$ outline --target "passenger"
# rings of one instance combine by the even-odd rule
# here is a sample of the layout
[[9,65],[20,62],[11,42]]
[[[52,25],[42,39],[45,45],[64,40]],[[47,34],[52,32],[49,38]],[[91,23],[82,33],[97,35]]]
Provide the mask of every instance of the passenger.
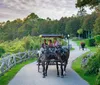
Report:
[[46,44],[46,39],[44,39],[44,42],[43,42],[41,47],[44,48],[46,47],[47,43]]
[[85,43],[83,42],[80,43],[82,49],[83,51],[85,47]]
[[50,47],[54,47],[53,46],[52,40],[49,40],[48,42],[48,46]]
[[56,47],[60,45],[60,44],[55,37],[54,41],[53,46]]

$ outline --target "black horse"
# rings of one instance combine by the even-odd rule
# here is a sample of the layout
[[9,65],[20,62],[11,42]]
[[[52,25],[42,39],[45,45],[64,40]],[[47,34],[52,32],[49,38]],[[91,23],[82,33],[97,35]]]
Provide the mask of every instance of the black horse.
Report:
[[[50,60],[54,59],[54,60],[56,64],[56,68],[58,69],[59,56],[58,56],[56,52],[56,48],[52,47],[48,47],[48,45],[45,49],[44,47],[44,50],[38,60],[38,73],[39,71],[39,67],[41,62],[43,69],[43,77],[44,79],[47,75],[48,65],[50,64]],[[59,73],[57,69],[57,74],[59,77]]]
[[[64,73],[66,76],[66,69],[68,62],[70,51],[70,49],[66,47],[62,47],[60,46],[57,51],[57,57],[58,55],[60,60],[61,66],[60,65],[61,69],[61,77],[64,77]],[[59,74],[59,68],[57,69],[58,71]]]
[[[43,71],[43,77],[44,79],[46,75],[47,76],[48,65],[49,65],[51,59],[54,59],[56,63],[57,72],[57,76],[59,76],[59,69],[58,62],[60,62],[61,72],[61,77],[64,77],[64,73],[66,73],[66,68],[68,61],[70,50],[66,48],[62,48],[61,46],[57,46],[59,47],[51,48],[46,47],[44,51],[41,55],[42,56],[38,59],[40,62],[39,61],[38,66],[38,70],[39,68],[40,63],[41,62],[42,63]],[[54,50],[51,50],[52,49]],[[64,67],[63,68],[63,66],[64,66]]]

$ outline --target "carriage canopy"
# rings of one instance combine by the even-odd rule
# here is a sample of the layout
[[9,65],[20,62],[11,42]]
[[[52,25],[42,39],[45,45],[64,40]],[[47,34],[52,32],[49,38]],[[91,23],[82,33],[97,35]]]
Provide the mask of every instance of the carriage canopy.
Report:
[[45,38],[64,38],[64,36],[59,34],[43,34],[38,37]]

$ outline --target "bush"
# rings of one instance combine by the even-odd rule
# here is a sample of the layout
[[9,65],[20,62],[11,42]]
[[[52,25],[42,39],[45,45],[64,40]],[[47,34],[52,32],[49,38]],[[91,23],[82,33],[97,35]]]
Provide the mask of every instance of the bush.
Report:
[[86,40],[88,41],[86,41],[88,46],[95,46],[95,39],[93,38],[89,39]]
[[26,50],[30,49],[30,47],[31,37],[29,36],[23,38],[24,43],[24,47]]
[[33,36],[35,37],[30,36],[26,36],[28,37],[25,37],[19,40],[20,39],[16,39],[12,41],[9,41],[8,43],[8,41],[1,43],[0,46],[1,47],[5,50],[6,53],[12,53],[10,54],[15,53],[16,53],[25,51],[39,48],[40,47],[40,43],[38,42],[40,42],[38,37]]
[[94,37],[97,45],[99,45],[100,43],[100,35],[98,35]]
[[98,51],[94,56],[90,58],[87,64],[86,71],[85,73],[88,74],[98,74],[100,66],[100,49],[98,49]]
[[28,50],[36,49],[40,47],[40,43],[38,42],[40,42],[38,37],[34,37],[28,36],[23,38],[24,43],[24,47],[27,51]]
[[100,85],[100,73],[99,73],[96,80],[96,85]]
[[5,52],[6,51],[2,48],[4,47],[0,47],[0,58]]

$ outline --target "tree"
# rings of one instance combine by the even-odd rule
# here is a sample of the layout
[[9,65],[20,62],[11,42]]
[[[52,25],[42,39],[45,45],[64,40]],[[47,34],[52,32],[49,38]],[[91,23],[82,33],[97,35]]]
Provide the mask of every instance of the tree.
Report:
[[95,11],[99,17],[100,15],[100,4],[96,7],[95,6]]
[[80,19],[75,17],[71,18],[66,22],[66,27],[65,31],[68,35],[69,34],[73,36],[76,36],[77,35],[77,31],[80,27],[81,29],[80,23]]
[[[4,23],[0,23],[0,38],[1,42],[3,40],[12,40],[18,38],[23,38],[24,36],[28,36],[28,35],[32,36],[36,36],[40,34],[69,34],[73,36],[77,36],[79,33],[81,37],[85,38],[87,38],[82,35],[85,35],[86,37],[86,33],[88,35],[92,34],[88,32],[92,32],[94,27],[93,24],[94,24],[97,17],[97,10],[96,13],[92,13],[91,15],[87,15],[85,10],[83,9],[81,9],[78,13],[81,15],[79,16],[72,16],[68,18],[69,17],[63,17],[59,20],[51,20],[50,18],[44,19],[39,18],[38,16],[33,13],[32,13],[25,18],[23,19],[25,20],[17,19],[13,21],[8,21]],[[83,29],[83,33],[82,34],[78,31],[80,31],[80,27],[82,31]]]
[[94,26],[93,33],[96,35],[100,35],[100,17],[98,18],[97,18],[95,23]]
[[95,13],[91,14],[93,15],[87,15],[85,18],[81,28],[86,31],[85,36],[86,34],[86,38],[91,37],[91,35],[93,32],[93,28],[94,28],[93,24],[94,24],[97,17]]
[[82,33],[83,35],[83,28],[82,30],[81,28],[77,30],[78,35],[79,33],[79,39],[81,36]]
[[80,8],[85,6],[89,6],[93,8],[94,7],[98,5],[99,5],[100,1],[100,0],[77,0],[76,7],[80,7]]
[[86,10],[84,8],[80,8],[77,14],[77,16],[83,16],[87,15]]

